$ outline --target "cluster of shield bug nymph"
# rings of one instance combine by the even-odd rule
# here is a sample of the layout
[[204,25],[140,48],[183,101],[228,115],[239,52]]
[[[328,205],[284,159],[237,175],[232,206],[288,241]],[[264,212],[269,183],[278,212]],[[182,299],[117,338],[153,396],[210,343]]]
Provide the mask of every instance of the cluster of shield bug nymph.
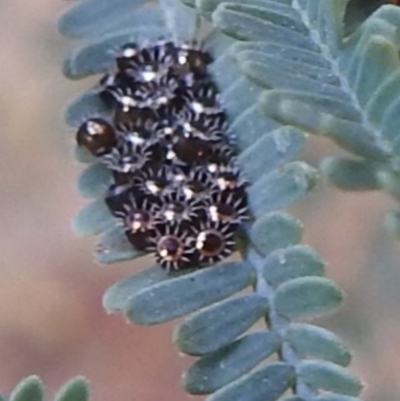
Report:
[[111,170],[112,182],[105,197],[105,201],[110,211],[123,225],[127,238],[136,249],[146,252],[154,252],[157,263],[168,272],[213,264],[229,256],[234,250],[239,226],[247,217],[247,205],[245,183],[240,177],[236,162],[234,147],[228,141],[226,116],[220,104],[218,91],[207,70],[211,60],[210,55],[195,45],[177,44],[171,41],[162,41],[144,46],[128,42],[116,52],[114,69],[104,76],[94,90],[110,112],[109,117],[92,116],[82,123],[78,130],[76,138],[79,147],[95,156]]

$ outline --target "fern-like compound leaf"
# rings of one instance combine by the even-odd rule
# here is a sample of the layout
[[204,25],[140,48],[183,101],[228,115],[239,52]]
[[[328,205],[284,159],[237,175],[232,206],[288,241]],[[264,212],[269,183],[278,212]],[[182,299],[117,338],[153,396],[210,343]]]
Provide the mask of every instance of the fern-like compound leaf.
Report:
[[[340,303],[342,296],[336,285],[324,277],[324,265],[318,254],[309,247],[300,244],[302,226],[297,220],[279,210],[302,198],[314,188],[318,179],[317,170],[298,159],[307,138],[302,127],[312,132],[324,126],[323,133],[332,137],[360,155],[373,158],[377,166],[386,160],[387,150],[375,131],[367,124],[359,105],[343,86],[342,77],[332,70],[332,61],[320,45],[324,44],[334,56],[343,54],[342,62],[351,60],[352,50],[341,50],[341,27],[345,1],[306,2],[299,0],[257,0],[224,2],[220,0],[162,0],[155,2],[101,0],[98,10],[90,9],[94,0],[85,0],[75,4],[61,19],[60,29],[66,36],[83,38],[83,44],[69,55],[64,65],[64,72],[69,78],[78,79],[109,70],[119,47],[127,42],[151,43],[160,39],[193,41],[196,33],[209,30],[211,26],[199,26],[199,18],[203,17],[217,27],[199,41],[214,59],[207,70],[218,87],[221,105],[228,118],[227,138],[236,151],[241,176],[247,183],[247,195],[251,217],[240,232],[242,261],[169,274],[157,266],[141,271],[111,286],[103,296],[103,305],[107,311],[121,313],[136,324],[156,324],[189,314],[175,329],[173,337],[179,351],[198,357],[183,375],[182,382],[188,393],[209,394],[208,401],[262,400],[313,401],[329,395],[319,395],[319,390],[331,392],[332,401],[358,394],[358,380],[342,368],[350,362],[348,350],[334,334],[316,326],[290,321],[333,311]],[[91,156],[77,148],[76,159],[89,164],[77,181],[78,192],[92,200],[75,218],[73,225],[77,232],[84,235],[102,234],[95,253],[98,263],[111,263],[142,256],[127,240],[121,227],[108,211],[103,200],[110,177]],[[110,118],[110,113],[94,90],[90,90],[69,104],[66,113],[67,124],[75,128],[89,117]],[[320,43],[310,37],[310,26],[317,24]],[[267,322],[268,330],[254,331],[253,326],[263,320]],[[357,137],[349,139],[344,133],[345,129]],[[303,122],[294,128],[296,118]],[[277,355],[279,362],[268,360]]]
[[[390,5],[380,7],[352,33],[346,38],[343,29],[343,17],[348,1],[327,0],[316,2],[312,0],[269,1],[255,0],[244,3],[237,1],[197,0],[196,5],[201,13],[223,32],[240,41],[232,46],[232,53],[239,67],[254,85],[265,90],[259,98],[258,105],[270,117],[282,123],[294,125],[314,134],[327,136],[346,149],[362,159],[340,159],[333,163],[332,159],[322,164],[322,171],[332,183],[345,190],[357,190],[384,189],[393,194],[391,183],[398,182],[400,140],[398,135],[400,82],[399,77],[399,44],[400,8]],[[382,175],[376,175],[376,169],[386,172]]]

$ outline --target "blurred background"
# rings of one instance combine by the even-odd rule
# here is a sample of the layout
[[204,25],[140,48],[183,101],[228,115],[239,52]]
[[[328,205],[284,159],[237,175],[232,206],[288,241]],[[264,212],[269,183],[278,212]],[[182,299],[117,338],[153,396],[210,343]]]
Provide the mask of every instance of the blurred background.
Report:
[[[101,307],[101,295],[109,285],[141,268],[142,262],[97,266],[91,260],[94,240],[75,237],[70,228],[70,219],[85,202],[74,192],[74,182],[81,168],[71,157],[74,132],[64,125],[62,115],[66,102],[80,92],[89,83],[67,81],[61,74],[62,57],[73,45],[60,37],[55,28],[56,19],[67,2],[44,0],[27,1],[15,0],[0,2],[0,94],[0,222],[0,391],[7,394],[21,378],[31,374],[39,374],[46,384],[49,400],[60,385],[73,376],[80,374],[89,378],[94,401],[116,400],[120,401],[187,400],[192,398],[180,388],[179,377],[190,358],[179,356],[171,342],[171,325],[144,328],[129,325],[119,316],[107,316]],[[314,194],[290,210],[305,223],[305,241],[317,249],[327,262],[327,275],[338,282],[347,294],[345,304],[338,313],[319,322],[342,336],[354,352],[354,361],[350,368],[366,382],[363,398],[367,400],[391,401],[400,398],[400,244],[387,237],[381,225],[382,212],[394,207],[393,201],[381,193],[348,194],[322,185]],[[339,151],[328,143],[311,140],[304,158],[316,165],[324,154]]]

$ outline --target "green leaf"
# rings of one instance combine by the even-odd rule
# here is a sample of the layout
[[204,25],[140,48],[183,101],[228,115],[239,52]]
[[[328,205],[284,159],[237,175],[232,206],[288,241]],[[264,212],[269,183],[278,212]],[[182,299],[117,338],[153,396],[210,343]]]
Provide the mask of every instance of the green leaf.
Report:
[[[251,81],[264,88],[268,89],[278,87],[286,90],[289,94],[293,92],[298,93],[305,92],[303,98],[317,86],[317,78],[326,82],[318,93],[323,94],[325,99],[332,99],[330,103],[331,105],[337,98],[343,101],[347,100],[341,91],[337,86],[339,80],[323,68],[312,66],[298,62],[294,62],[255,52],[239,52],[236,57],[240,67],[245,73]],[[313,97],[309,96],[307,100],[312,101]]]
[[310,67],[329,68],[330,64],[320,53],[291,45],[286,47],[280,46],[268,40],[269,41],[249,42],[235,42],[230,48],[230,53],[235,57],[237,61],[243,60],[244,61],[250,57],[261,62],[265,60],[264,57],[273,57],[283,63],[290,62],[298,62]]
[[75,233],[82,236],[88,236],[98,234],[106,230],[115,224],[116,220],[111,214],[108,209],[106,205],[102,199],[100,199],[87,204],[82,208],[74,218],[72,222],[72,228]]
[[284,283],[278,287],[275,296],[275,304],[277,312],[282,315],[293,318],[308,316],[316,316],[334,311],[340,304],[342,300],[342,294],[338,287],[331,281],[325,278],[319,277],[300,277]]
[[98,26],[96,32],[90,36],[93,37],[117,31],[123,29],[130,28],[134,26],[144,26],[158,28],[165,28],[165,23],[164,16],[160,8],[155,5],[157,4],[150,4],[148,3],[137,9],[132,9],[128,12],[120,15],[118,20],[111,20],[106,24],[102,26]]
[[233,39],[227,36],[216,30],[214,30],[204,39],[204,50],[210,53],[211,56],[215,59],[217,59],[223,55],[234,41]]
[[379,35],[372,35],[363,50],[358,61],[355,83],[354,81],[355,90],[357,94],[359,102],[363,105],[367,103],[371,96],[381,84],[384,79],[399,68],[400,64],[399,61],[398,48],[396,44]]
[[268,255],[264,262],[263,269],[263,275],[266,280],[271,286],[276,287],[290,280],[305,276],[322,276],[324,273],[324,264],[319,255],[311,248],[305,245],[296,245],[283,249],[279,249]]
[[350,363],[351,355],[348,349],[340,339],[333,333],[323,328],[317,326],[306,324],[291,324],[286,331],[285,338],[302,358],[309,356],[326,360],[345,367]]
[[120,20],[121,16],[134,10],[145,2],[145,0],[82,0],[71,7],[60,17],[58,27],[61,34],[68,37],[79,37],[93,34],[98,32],[100,27],[104,27],[104,25],[108,25],[116,20]]
[[175,40],[180,40],[191,41],[195,38],[196,20],[196,14],[193,9],[186,6],[179,0],[159,0],[160,7],[161,7],[164,13],[164,16],[168,30],[172,35]]
[[258,217],[273,210],[282,208],[299,199],[315,187],[317,176],[317,171],[303,162],[292,162],[279,169],[275,170],[268,174],[263,175],[257,182],[248,188],[249,200],[249,208],[254,216]]
[[381,187],[386,189],[391,195],[397,199],[400,199],[400,176],[399,171],[392,171],[386,167],[381,166],[381,168],[376,167],[376,176],[379,183]]
[[91,116],[100,116],[107,119],[110,115],[110,111],[106,108],[104,104],[99,97],[96,91],[92,90],[93,91],[88,91],[82,94],[78,97],[70,102],[67,106],[64,114],[64,118],[66,122],[66,124],[72,127],[79,127],[85,120]]
[[[370,98],[366,105],[366,109],[370,119],[372,123],[378,125],[382,123],[382,120],[386,112],[391,104],[394,104],[400,92],[400,70],[397,70],[385,78],[375,92]],[[395,133],[391,132],[387,132],[383,131],[386,137],[390,137]]]
[[240,78],[240,79],[236,81],[223,92],[221,94],[221,102],[223,106],[224,110],[232,122],[242,114],[250,105],[254,104],[257,98],[261,92],[260,88],[257,87],[244,78]]
[[76,160],[80,163],[91,164],[96,162],[97,161],[95,156],[92,155],[87,151],[85,149],[78,146],[76,146],[73,148],[73,152],[72,152]]
[[361,399],[355,397],[347,396],[339,394],[324,394],[315,398],[315,401],[361,401]]
[[115,51],[121,46],[128,42],[134,42],[141,43],[146,40],[156,40],[162,37],[167,36],[165,31],[162,27],[144,26],[125,29],[103,35],[100,39],[94,40],[72,51],[66,59],[64,63],[63,70],[65,76],[71,79],[81,79],[91,75],[101,73],[110,69],[114,62]]
[[341,394],[352,396],[357,396],[361,391],[362,385],[358,378],[347,370],[333,363],[322,361],[301,361],[296,369],[301,380],[315,388],[328,391],[332,391]]
[[268,302],[266,298],[256,294],[247,294],[225,301],[220,302],[202,310],[185,319],[174,331],[174,340],[180,350],[185,353],[192,355],[203,355],[207,353],[215,351],[231,343],[234,339],[245,331],[250,327],[258,320],[265,315],[268,309]]
[[164,322],[197,310],[204,307],[226,298],[250,285],[254,280],[252,269],[244,263],[234,262],[215,267],[206,268],[184,276],[156,284],[147,288],[131,297],[129,302],[126,307],[125,313],[129,320],[135,323],[151,325]]
[[205,400],[210,401],[276,401],[290,386],[294,384],[295,375],[292,367],[287,364],[281,362],[277,362],[262,367],[254,371],[219,390]]
[[36,376],[31,376],[26,378],[19,382],[12,392],[9,398],[10,401],[42,401],[44,396],[43,391],[43,384],[40,379]]
[[249,235],[252,243],[254,245],[258,252],[265,256],[274,251],[281,248],[285,248],[298,243],[301,239],[303,228],[298,220],[283,212],[272,212],[264,215],[256,220],[251,227]]
[[76,377],[68,382],[60,389],[55,398],[55,401],[89,401],[89,396],[88,383],[86,379],[82,377]]
[[142,290],[156,284],[170,279],[170,276],[162,269],[158,266],[154,266],[116,283],[106,290],[103,296],[103,306],[108,313],[114,313],[123,312],[126,308],[131,297]]
[[[399,60],[394,33],[400,14],[398,8],[389,7],[382,17],[373,18],[354,35],[342,46],[341,24],[347,1],[301,2],[287,3],[284,10],[273,10],[274,2],[244,4],[240,2],[216,2],[212,0],[199,0],[200,4],[205,3],[213,13],[213,23],[223,31],[247,43],[237,43],[230,48],[244,74],[258,86],[275,89],[263,95],[260,100],[261,109],[281,123],[294,125],[311,132],[329,136],[340,145],[358,155],[375,160],[386,160],[392,151],[383,138],[386,132],[370,123],[374,118],[373,108],[362,109],[377,93],[381,93],[382,82],[398,69]],[[393,112],[385,120],[388,132],[395,132],[398,125],[398,112]],[[388,102],[399,97],[388,94],[381,97]],[[383,117],[381,111],[374,116]],[[379,101],[373,104],[379,108]],[[383,87],[389,88],[386,82]]]
[[[323,275],[323,264],[317,254],[308,247],[298,245],[302,230],[299,223],[284,213],[271,211],[289,205],[313,188],[317,179],[317,171],[305,163],[297,162],[285,164],[299,154],[307,136],[296,128],[278,126],[279,122],[328,136],[356,154],[373,159],[386,167],[390,146],[381,139],[380,128],[370,124],[363,107],[380,88],[381,83],[397,61],[392,40],[396,17],[382,16],[383,23],[374,42],[368,42],[366,30],[342,46],[341,26],[346,0],[325,0],[317,4],[312,0],[230,0],[182,0],[184,4],[191,6],[218,25],[225,33],[241,40],[257,41],[231,45],[233,40],[215,29],[203,43],[216,59],[208,69],[220,90],[221,103],[230,120],[229,138],[239,152],[239,163],[244,175],[250,182],[248,189],[249,207],[255,222],[244,227],[252,266],[239,262],[172,274],[156,267],[140,272],[113,285],[104,295],[103,303],[108,312],[124,312],[133,322],[155,324],[193,312],[174,332],[174,340],[181,351],[193,355],[204,355],[187,370],[183,380],[184,386],[192,394],[212,394],[207,401],[273,401],[286,394],[286,401],[306,401],[295,394],[300,387],[313,394],[314,387],[334,392],[341,383],[351,389],[351,381],[344,370],[336,370],[328,363],[299,360],[258,365],[279,349],[283,336],[298,357],[322,358],[346,366],[350,358],[348,351],[331,332],[309,325],[291,324],[287,319],[331,311],[340,303],[341,293],[331,281],[316,276]],[[116,0],[115,6],[108,0],[100,0],[98,9],[88,10],[87,25],[84,20],[85,8],[96,0],[82,0],[64,20],[65,32],[73,36],[91,36],[90,40],[70,55],[63,67],[67,76],[77,79],[104,71],[113,65],[113,58],[118,47],[126,41],[151,41],[170,36],[191,41],[194,30],[198,29],[195,12],[175,0],[159,0],[160,7],[151,5],[152,13],[146,13],[146,7],[135,9],[142,0]],[[96,202],[84,208],[74,223],[80,233],[91,234],[105,231],[96,250],[96,260],[106,264],[142,255],[133,248],[104,205]],[[84,95],[69,107],[66,116],[68,123],[75,127],[92,115],[108,117],[109,113],[93,91]],[[84,196],[97,198],[104,195],[109,178],[98,164],[94,164],[82,173],[77,185]],[[257,290],[263,286],[255,285],[255,269],[268,283],[268,297],[257,294],[241,294],[225,299],[251,285]],[[390,68],[376,68],[376,77],[366,77],[368,61],[374,62],[374,54],[390,61]],[[270,331],[243,334],[261,317],[272,327]],[[395,126],[396,116],[395,109],[380,114],[388,133]],[[278,323],[268,313],[268,300],[273,301]],[[364,176],[351,168],[355,183],[361,184]],[[160,10],[164,16],[167,30],[158,20]],[[297,386],[295,368],[302,374]],[[262,88],[276,88],[261,95]],[[365,77],[368,84],[364,87],[360,84]]]
[[290,397],[286,397],[281,401],[304,401],[304,399],[298,396],[288,396]]
[[125,232],[122,226],[117,226],[107,229],[98,242],[95,251],[95,261],[102,264],[108,264],[133,259],[142,256],[143,252],[136,250],[128,240],[125,234]]
[[290,124],[315,134],[328,136],[339,145],[351,151],[357,155],[378,161],[387,159],[389,150],[386,144],[376,138],[376,134],[371,129],[358,123],[339,118],[327,113],[322,112],[309,104],[287,98],[280,93],[275,91],[269,91],[262,94],[259,101],[260,107],[268,116],[273,118],[283,124]]
[[261,20],[274,26],[278,26],[300,34],[305,36],[309,33],[308,31],[302,22],[294,12],[290,12],[290,8],[283,6],[279,7],[272,5],[272,7],[266,2],[261,3],[259,2],[253,3],[250,1],[245,4],[237,3],[239,4],[232,3],[227,6],[228,9],[235,12],[249,15]]
[[[274,1],[258,0],[247,0],[245,5],[260,7],[265,10],[280,12],[284,14],[291,11],[283,2],[279,3]],[[210,19],[212,14],[215,10],[219,4],[227,2],[223,0],[196,0],[196,6],[198,10],[205,19]],[[242,0],[230,0],[229,3],[232,4],[242,4]],[[288,2],[285,0],[286,4]]]
[[214,62],[210,64],[207,71],[211,76],[213,80],[217,83],[219,91],[223,92],[227,90],[237,81],[242,78],[242,74],[234,64],[232,57],[229,51],[225,51],[224,53],[217,58]]
[[207,354],[192,364],[184,374],[182,379],[183,385],[190,394],[209,394],[230,383],[239,378],[273,353],[277,351],[280,344],[280,339],[275,333],[266,331],[251,333],[221,349],[213,353]]
[[102,196],[106,194],[108,188],[111,182],[111,172],[104,164],[100,163],[94,163],[88,167],[82,172],[77,181],[76,186],[78,191],[83,197],[88,198],[97,198]]
[[400,239],[400,212],[398,211],[394,211],[392,212],[387,212],[384,217],[384,225],[387,231],[395,238]]
[[335,185],[343,190],[355,190],[360,191],[381,189],[381,184],[379,181],[377,174],[379,166],[364,160],[357,160],[341,157],[327,157],[321,164],[320,169],[329,180]]
[[291,160],[301,151],[305,144],[305,135],[300,131],[292,127],[281,127],[262,136],[238,156],[238,163],[245,177],[251,182],[256,182],[259,177],[264,173],[270,171]]
[[261,113],[257,106],[253,106],[248,108],[239,115],[229,127],[229,135],[234,138],[234,144],[239,150],[243,150],[247,148],[274,129],[278,128],[278,124]]
[[[285,106],[289,100],[295,104],[305,105],[317,111],[319,116],[325,113],[337,118],[360,124],[361,116],[358,110],[345,99],[342,99],[342,93],[333,86],[329,85],[320,89],[320,93],[315,93],[316,88],[312,87],[317,83],[311,85],[307,84],[293,88],[285,89],[276,89],[269,91],[265,98],[261,97],[261,102],[265,101],[265,110],[273,112],[277,109],[272,106],[274,101],[279,105]],[[324,121],[315,117],[308,123],[308,127],[318,134]],[[285,110],[276,110],[277,118],[285,119]],[[307,119],[299,116],[297,121],[302,121]],[[287,118],[292,118],[289,113]],[[252,78],[256,81],[256,76]],[[285,85],[287,87],[288,80]],[[313,123],[318,125],[310,125]]]
[[267,37],[269,41],[283,46],[292,45],[312,50],[315,50],[315,45],[303,34],[286,27],[276,24],[257,16],[262,14],[262,8],[258,7],[253,7],[243,4],[225,3],[220,4],[214,12],[212,16],[213,23],[217,26],[226,34],[240,40],[259,41],[264,41]]
[[188,6],[189,7],[195,8],[195,0],[182,0],[182,3]]

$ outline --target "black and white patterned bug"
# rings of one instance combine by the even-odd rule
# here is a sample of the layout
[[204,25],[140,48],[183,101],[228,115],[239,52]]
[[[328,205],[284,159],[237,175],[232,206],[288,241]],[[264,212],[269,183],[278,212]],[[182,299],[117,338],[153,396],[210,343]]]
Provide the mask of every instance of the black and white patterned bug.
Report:
[[199,82],[196,82],[193,86],[182,91],[182,96],[185,101],[186,105],[189,109],[197,114],[212,114],[219,113],[221,109],[219,105],[219,94],[214,84],[207,79]]
[[145,116],[140,115],[135,121],[123,121],[115,123],[116,130],[122,138],[125,138],[133,143],[139,144],[143,144],[147,141],[157,139],[156,133],[158,129],[158,124],[152,119]]
[[214,264],[219,262],[232,254],[235,248],[236,242],[235,238],[237,230],[237,224],[220,220],[216,221],[209,219],[202,221],[198,226],[193,228],[194,246],[196,250],[196,258],[200,265],[209,264]]
[[158,144],[153,143],[143,142],[144,143],[137,142],[135,136],[129,136],[118,142],[120,142],[118,146],[113,148],[112,151],[105,155],[101,160],[112,170],[127,174],[128,173],[137,173],[149,163],[154,155],[153,155]]
[[79,128],[76,135],[76,139],[78,146],[83,148],[95,156],[101,156],[110,153],[113,149],[117,142],[117,136],[114,128],[110,123],[103,119],[99,118],[91,118],[84,122]]
[[130,196],[121,203],[119,210],[114,213],[119,220],[123,228],[128,239],[136,249],[144,251],[148,251],[153,249],[155,244],[155,218],[157,210],[157,205],[151,203],[146,199],[138,199],[132,192]]
[[206,114],[202,113],[198,114],[193,110],[189,108],[183,108],[181,113],[178,117],[180,123],[184,126],[186,130],[195,134],[203,139],[211,141],[219,141],[226,135],[225,132],[227,127],[226,118],[224,113],[220,113]]
[[203,219],[206,217],[207,209],[207,203],[201,199],[188,199],[180,188],[179,189],[170,193],[165,195],[162,199],[161,205],[157,214],[157,219],[162,222],[178,223],[186,228],[190,228],[194,221],[198,221]]
[[169,194],[176,189],[172,186],[172,177],[169,171],[169,167],[164,165],[159,166],[153,166],[142,169],[138,175],[137,180],[137,186],[143,195],[143,196],[147,197],[155,202],[156,200],[161,202],[163,197]]
[[213,191],[210,195],[210,202],[207,209],[209,217],[212,221],[224,221],[238,224],[248,219],[249,218],[248,214],[247,201],[245,193],[229,189],[227,190],[219,190]]
[[208,53],[203,51],[199,48],[197,48],[187,44],[182,44],[177,46],[175,53],[176,53],[176,61],[172,68],[176,74],[182,75],[184,76],[190,74],[190,73],[195,74],[195,78],[198,79],[202,76],[206,76],[207,72],[206,70],[208,65],[212,62],[212,58]]
[[165,73],[169,66],[173,64],[176,52],[174,44],[171,42],[159,42],[159,43],[146,47],[140,47],[133,43],[126,44],[121,50],[121,51],[116,58],[116,64],[119,70],[127,72],[137,80],[143,82],[150,82],[156,80]]
[[105,75],[96,88],[99,97],[109,112],[107,119],[92,118],[81,127],[77,135],[78,144],[100,159],[111,171],[112,182],[105,196],[105,203],[123,228],[130,243],[139,250],[153,253],[160,266],[168,272],[195,267],[215,264],[227,257],[235,250],[237,233],[241,223],[249,218],[247,206],[246,185],[236,164],[235,150],[228,138],[227,117],[220,104],[219,92],[207,70],[212,58],[197,46],[169,41],[159,41],[152,44],[127,43],[115,54],[115,71]]
[[167,224],[163,223],[156,226],[155,243],[154,250],[157,263],[168,272],[176,271],[192,267],[196,263],[195,254],[195,250],[193,247],[193,241],[184,227],[178,223],[173,223]]
[[182,191],[187,199],[201,199],[205,200],[209,199],[210,194],[213,190],[217,190],[217,187],[212,175],[206,168],[200,166],[196,166],[190,170],[182,184]]

